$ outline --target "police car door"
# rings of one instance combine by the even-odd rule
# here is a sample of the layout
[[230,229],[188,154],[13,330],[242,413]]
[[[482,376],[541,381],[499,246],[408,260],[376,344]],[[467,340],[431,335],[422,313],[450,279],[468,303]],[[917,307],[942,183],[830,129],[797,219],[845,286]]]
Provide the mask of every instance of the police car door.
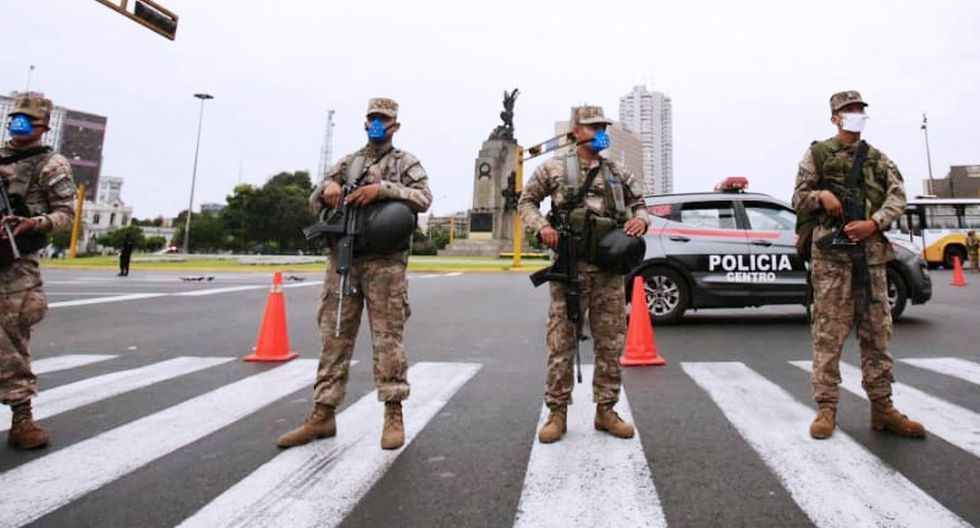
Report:
[[795,229],[796,215],[791,209],[781,204],[768,201],[745,200],[741,203],[747,230],[747,240],[752,252],[748,273],[744,276],[747,282],[753,283],[753,291],[760,304],[795,304],[804,302],[806,291],[806,276],[803,259],[797,255],[795,246],[796,236]]
[[694,307],[721,306],[739,306],[752,295],[744,283],[734,280],[733,274],[751,253],[746,240],[745,232],[737,226],[734,204],[731,199],[681,202],[679,214],[674,217],[681,223],[669,223],[660,237],[669,259],[673,260],[689,272],[694,281],[693,302]]

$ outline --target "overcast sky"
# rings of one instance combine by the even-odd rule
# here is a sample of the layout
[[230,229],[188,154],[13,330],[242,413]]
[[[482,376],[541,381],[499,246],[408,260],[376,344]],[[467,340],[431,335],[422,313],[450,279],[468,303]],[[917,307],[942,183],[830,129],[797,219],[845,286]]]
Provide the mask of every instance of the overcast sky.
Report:
[[565,2],[500,1],[490,2],[393,0],[277,2],[253,0],[158,0],[180,16],[176,42],[168,41],[91,0],[3,0],[4,51],[0,56],[0,92],[25,89],[30,65],[36,65],[32,86],[63,106],[109,117],[102,174],[124,177],[123,198],[137,217],[171,216],[187,207],[199,106],[195,91],[216,96],[206,104],[195,203],[223,201],[239,180],[258,185],[280,170],[317,169],[327,109],[335,109],[334,160],[364,144],[363,115],[368,97],[383,95],[399,100],[402,125],[395,144],[419,156],[429,174],[437,215],[471,207],[474,160],[483,141],[498,123],[503,89],[521,88],[514,121],[518,140],[528,146],[551,137],[556,120],[566,119],[570,106],[586,102],[604,106],[609,117],[618,117],[618,99],[641,82],[673,99],[675,191],[705,191],[726,175],[747,175],[751,189],[789,200],[798,162],[810,141],[833,135],[827,99],[835,90],[858,89],[871,104],[865,138],[893,158],[903,172],[910,195],[920,194],[928,172],[920,118],[927,112],[934,176],[943,177],[951,164],[980,164],[980,4],[974,0],[775,1]]

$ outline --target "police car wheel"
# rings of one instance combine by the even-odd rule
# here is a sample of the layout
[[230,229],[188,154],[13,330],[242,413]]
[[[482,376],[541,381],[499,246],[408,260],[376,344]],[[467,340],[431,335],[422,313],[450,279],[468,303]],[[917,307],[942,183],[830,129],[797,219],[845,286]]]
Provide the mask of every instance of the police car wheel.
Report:
[[904,311],[907,304],[908,294],[908,287],[898,271],[888,268],[887,271],[887,293],[893,320],[897,320]]
[[665,267],[653,267],[643,271],[645,291],[648,311],[654,324],[666,324],[675,322],[682,317],[689,304],[689,295],[686,283],[680,273]]

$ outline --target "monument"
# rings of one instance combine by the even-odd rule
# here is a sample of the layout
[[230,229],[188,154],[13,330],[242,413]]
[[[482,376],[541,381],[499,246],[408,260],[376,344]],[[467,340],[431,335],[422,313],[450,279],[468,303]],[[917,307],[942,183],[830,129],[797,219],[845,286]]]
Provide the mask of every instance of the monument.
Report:
[[520,90],[516,89],[510,92],[504,91],[503,111],[499,114],[503,124],[497,126],[483,143],[475,162],[473,204],[469,214],[469,238],[456,240],[438,254],[443,255],[497,256],[502,252],[512,251],[514,217],[519,196],[515,189],[516,148],[518,144],[514,136],[514,105]]

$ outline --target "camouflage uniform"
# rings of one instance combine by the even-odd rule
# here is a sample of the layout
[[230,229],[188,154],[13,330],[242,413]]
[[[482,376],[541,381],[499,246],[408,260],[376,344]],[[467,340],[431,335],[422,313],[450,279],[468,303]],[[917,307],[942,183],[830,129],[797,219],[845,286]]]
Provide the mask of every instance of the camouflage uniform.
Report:
[[[815,242],[834,231],[830,220],[826,218],[813,229],[811,276],[813,292],[812,334],[814,359],[812,381],[814,398],[818,403],[837,404],[840,382],[839,363],[843,344],[855,324],[861,351],[862,385],[872,401],[890,397],[893,360],[887,349],[892,331],[892,321],[887,292],[886,263],[895,258],[894,249],[883,235],[874,235],[864,243],[871,279],[871,298],[865,303],[866,291],[862,288],[852,288],[851,260],[847,253],[839,250],[822,251]],[[903,214],[906,202],[902,176],[894,163],[882,152],[876,161],[869,158],[864,167],[871,166],[877,183],[885,190],[884,202],[877,210],[869,211],[868,218],[878,225],[879,232],[883,232]],[[799,215],[822,210],[819,199],[821,171],[816,165],[812,149],[808,149],[799,165],[792,204]],[[849,173],[857,147],[853,144],[837,151],[833,156],[843,161],[843,174]],[[845,97],[835,108],[832,100],[832,111],[849,101]],[[856,92],[843,92],[856,95],[857,102],[862,102]]]
[[[410,315],[407,291],[406,268],[410,250],[395,253],[357,256],[348,275],[353,293],[343,299],[339,338],[335,336],[340,277],[335,271],[337,267],[336,253],[331,251],[318,311],[318,320],[321,331],[322,350],[314,391],[314,400],[318,404],[336,407],[344,400],[349,367],[364,305],[367,305],[374,356],[374,377],[379,399],[386,402],[398,402],[409,397],[410,387],[406,376],[407,366],[403,343],[405,322]],[[318,215],[325,205],[321,198],[324,187],[331,181],[343,185],[348,175],[348,167],[357,156],[364,156],[367,173],[363,184],[381,183],[380,200],[401,200],[417,213],[426,212],[432,200],[427,175],[416,156],[395,148],[378,161],[379,149],[371,144],[341,159],[325,176],[310,196],[310,207]],[[389,99],[373,99],[369,105],[369,114],[381,105],[387,105],[397,111],[397,105]]]
[[[593,401],[598,404],[610,405],[617,403],[621,384],[621,370],[619,358],[625,342],[626,324],[624,283],[622,276],[604,271],[582,259],[578,260],[578,270],[581,293],[582,321],[588,311],[591,334],[594,341],[595,367],[593,382]],[[567,317],[563,284],[550,283],[550,301],[546,340],[549,350],[547,362],[548,370],[545,385],[545,403],[551,410],[570,404],[573,385],[573,359],[577,344],[574,326]],[[565,182],[565,156],[579,156],[574,149],[567,154],[555,156],[538,167],[524,188],[517,206],[524,225],[536,233],[550,224],[539,209],[540,203],[549,196],[553,207],[560,206],[566,201],[562,191]],[[602,162],[609,165],[612,173],[623,182],[626,209],[635,217],[650,222],[643,198],[642,181],[619,164],[603,158]],[[597,215],[607,215],[606,183],[599,170],[584,200],[585,204]],[[578,186],[584,184],[588,171],[599,165],[599,160],[587,165],[580,157],[579,164]],[[596,111],[601,116],[599,107],[581,107],[580,112]]]
[[974,230],[970,230],[967,234],[966,241],[968,252],[968,257],[971,263],[972,272],[980,272],[980,237],[977,236]]
[[[22,258],[0,269],[0,402],[13,406],[29,402],[37,393],[36,377],[32,371],[29,344],[31,328],[44,317],[47,310],[46,297],[43,290],[38,256],[36,252],[22,253]],[[61,155],[48,152],[38,154],[14,163],[0,164],[0,176],[14,204],[22,200],[26,208],[20,215],[38,220],[38,230],[45,233],[70,226],[74,215],[75,189],[68,160]],[[17,100],[11,114],[24,114],[36,119],[48,120],[52,104],[46,99],[31,97]],[[0,150],[0,158],[7,158],[36,145],[17,148],[9,140]],[[0,244],[9,245],[9,241],[0,239]]]

